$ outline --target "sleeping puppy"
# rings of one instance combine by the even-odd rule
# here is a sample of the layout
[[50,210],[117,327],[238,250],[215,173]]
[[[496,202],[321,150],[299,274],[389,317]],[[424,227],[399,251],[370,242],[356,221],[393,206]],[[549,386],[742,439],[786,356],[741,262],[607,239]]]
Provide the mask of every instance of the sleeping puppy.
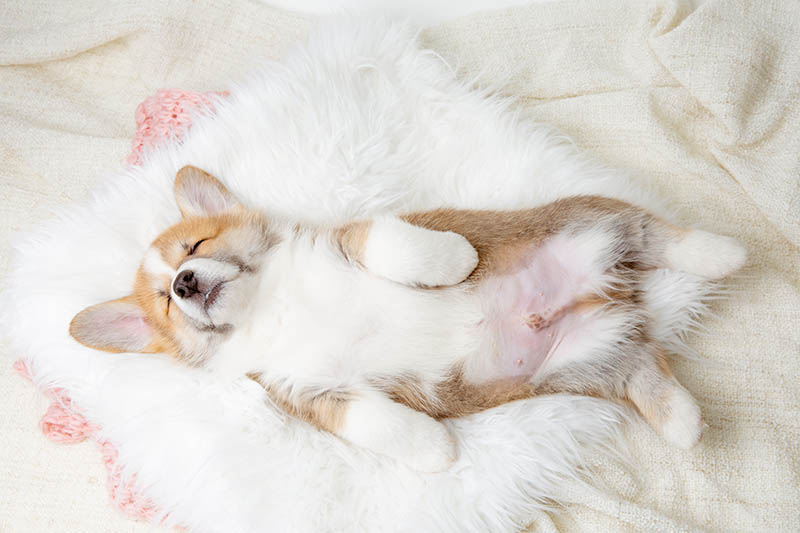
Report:
[[650,336],[651,321],[642,304],[640,283],[646,271],[657,268],[677,269],[710,279],[719,279],[742,267],[746,253],[735,240],[702,231],[678,228],[629,203],[601,197],[575,196],[533,209],[506,212],[445,209],[354,221],[337,227],[313,228],[273,218],[239,203],[219,181],[196,167],[185,167],[176,175],[175,198],[184,218],[159,236],[145,253],[131,295],[87,308],[73,317],[70,334],[86,346],[112,352],[166,352],[185,362],[230,377],[247,374],[261,383],[275,402],[290,413],[355,444],[395,458],[422,472],[445,470],[457,456],[454,442],[440,419],[464,415],[539,394],[566,392],[630,401],[655,430],[679,447],[692,447],[701,437],[701,416],[696,402],[671,374],[664,351]]

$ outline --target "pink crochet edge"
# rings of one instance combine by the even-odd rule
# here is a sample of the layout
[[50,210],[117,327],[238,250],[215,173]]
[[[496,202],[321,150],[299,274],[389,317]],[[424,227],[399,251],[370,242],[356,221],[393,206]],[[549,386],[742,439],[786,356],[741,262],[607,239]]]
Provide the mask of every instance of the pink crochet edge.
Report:
[[[107,474],[107,483],[111,500],[125,513],[133,518],[150,522],[157,520],[162,513],[136,486],[136,473],[124,481],[121,476],[122,468],[118,463],[118,453],[116,447],[109,441],[99,437],[100,427],[87,420],[80,409],[63,389],[52,388],[42,391],[54,400],[41,419],[39,426],[45,436],[55,443],[78,443],[91,437],[98,443]],[[191,112],[203,109],[213,112],[213,101],[220,96],[227,96],[228,92],[215,92],[201,93],[171,89],[163,89],[142,102],[135,111],[137,128],[132,143],[132,151],[127,160],[130,165],[141,165],[143,153],[173,138],[181,138],[191,126]],[[21,375],[31,381],[34,374],[31,364],[22,359],[14,362],[13,367]],[[165,521],[168,515],[164,515],[161,521]]]
[[143,153],[163,143],[170,138],[181,138],[188,130],[191,124],[191,113],[203,108],[213,112],[213,101],[220,96],[227,96],[229,92],[213,92],[201,93],[171,89],[160,89],[155,95],[148,98],[138,105],[135,114],[137,128],[132,144],[132,151],[127,160],[130,165],[141,165]]

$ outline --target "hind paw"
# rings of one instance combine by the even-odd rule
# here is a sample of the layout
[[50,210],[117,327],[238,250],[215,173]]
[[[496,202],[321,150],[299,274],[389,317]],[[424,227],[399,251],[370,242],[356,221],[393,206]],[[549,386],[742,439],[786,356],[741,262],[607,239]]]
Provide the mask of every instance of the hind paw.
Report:
[[720,279],[725,277],[741,268],[746,260],[746,250],[736,239],[700,230],[689,230],[681,240],[668,245],[665,252],[668,265],[671,268],[688,272],[710,279]]
[[684,390],[676,390],[669,403],[669,415],[662,427],[662,434],[665,439],[672,444],[683,449],[688,449],[693,447],[699,442],[702,435],[702,419],[700,409],[689,393]]

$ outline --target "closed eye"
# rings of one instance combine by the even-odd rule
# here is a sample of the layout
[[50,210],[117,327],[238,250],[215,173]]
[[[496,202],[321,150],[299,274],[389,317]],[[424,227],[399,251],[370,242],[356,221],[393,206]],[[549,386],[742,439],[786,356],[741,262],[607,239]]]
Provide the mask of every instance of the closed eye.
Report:
[[169,292],[164,291],[160,291],[159,296],[166,299],[166,309],[165,313],[169,315],[170,305],[172,300],[171,295]]
[[201,244],[207,240],[208,239],[201,239],[192,245],[192,246],[188,251],[188,255],[193,255]]

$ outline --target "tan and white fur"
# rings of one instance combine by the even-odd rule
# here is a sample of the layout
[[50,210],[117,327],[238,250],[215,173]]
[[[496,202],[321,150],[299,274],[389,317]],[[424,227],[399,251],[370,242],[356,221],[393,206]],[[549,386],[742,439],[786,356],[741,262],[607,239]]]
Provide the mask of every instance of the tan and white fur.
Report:
[[421,471],[443,471],[457,456],[453,440],[439,419],[463,415],[538,394],[568,392],[630,401],[655,429],[677,446],[690,447],[701,438],[700,408],[669,371],[665,351],[649,336],[650,318],[640,300],[639,282],[644,272],[658,267],[680,270],[716,280],[742,267],[746,253],[734,239],[673,226],[626,202],[594,196],[575,196],[533,209],[502,212],[445,209],[357,221],[336,227],[306,227],[243,207],[217,179],[194,167],[184,167],[177,176],[174,193],[184,219],[160,235],[144,255],[131,296],[87,308],[73,319],[69,332],[84,345],[113,352],[165,352],[228,377],[248,374],[261,383],[283,409],[355,444],[398,459]]

